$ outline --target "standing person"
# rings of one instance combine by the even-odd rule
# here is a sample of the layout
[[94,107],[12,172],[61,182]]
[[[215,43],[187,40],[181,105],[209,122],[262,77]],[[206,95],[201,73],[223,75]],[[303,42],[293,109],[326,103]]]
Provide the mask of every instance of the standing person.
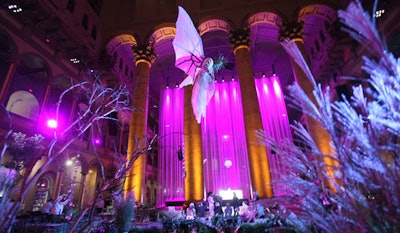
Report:
[[50,214],[53,203],[53,199],[48,199],[47,201],[39,210],[43,215],[43,220],[46,221],[50,221]]
[[63,214],[64,206],[68,204],[70,201],[70,199],[68,195],[62,195],[58,197],[54,202],[51,209],[52,220],[55,222],[57,222],[61,221],[61,215]]
[[48,199],[48,200],[39,210],[41,213],[46,214],[50,214],[51,209],[53,204],[53,199]]
[[238,215],[239,213],[239,208],[241,204],[240,203],[239,199],[234,191],[233,196],[232,203],[234,210],[234,215]]
[[226,204],[225,213],[225,217],[229,217],[232,216],[233,211],[232,207],[229,202],[227,203]]
[[202,221],[205,217],[205,212],[206,206],[204,202],[204,205],[202,201],[198,203],[197,206],[197,217],[199,217]]
[[215,195],[214,198],[214,211],[216,215],[221,215],[219,216],[223,215],[222,204],[222,197],[218,195]]
[[259,218],[264,218],[265,216],[264,207],[258,203],[257,202],[256,207],[257,212],[256,217]]
[[96,205],[96,214],[99,214],[103,212],[105,205],[104,199],[102,199],[101,197],[97,200]]
[[259,200],[258,192],[256,191],[254,191],[253,194],[252,200],[255,201]]
[[186,210],[186,219],[191,220],[193,220],[196,216],[196,210],[194,204],[195,203],[190,203],[188,208]]
[[215,214],[214,209],[214,197],[213,192],[209,192],[208,195],[207,199],[209,212],[209,219],[213,218]]

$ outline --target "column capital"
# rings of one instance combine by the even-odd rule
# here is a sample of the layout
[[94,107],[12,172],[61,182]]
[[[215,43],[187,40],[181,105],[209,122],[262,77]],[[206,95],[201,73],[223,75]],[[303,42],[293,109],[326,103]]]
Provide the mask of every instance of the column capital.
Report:
[[281,28],[280,29],[280,35],[279,40],[282,41],[288,38],[291,40],[298,40],[303,41],[304,27],[304,21],[299,21],[301,22],[289,22],[283,23]]
[[144,44],[139,44],[131,47],[134,53],[134,57],[135,63],[136,65],[141,62],[143,62],[147,63],[150,67],[153,62],[154,62],[157,57],[157,56],[154,51],[154,49],[151,43],[148,43]]
[[232,29],[229,33],[229,37],[230,43],[234,53],[239,49],[241,48],[245,48],[249,50],[250,50],[250,28],[246,28],[248,27],[239,29],[233,30]]

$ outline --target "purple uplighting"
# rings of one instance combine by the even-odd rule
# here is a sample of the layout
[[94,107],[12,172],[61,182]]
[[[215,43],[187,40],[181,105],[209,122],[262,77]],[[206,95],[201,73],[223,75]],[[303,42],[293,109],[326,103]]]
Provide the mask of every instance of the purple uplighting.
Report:
[[[239,82],[234,80],[215,83],[215,94],[207,106],[206,117],[201,121],[204,177],[205,193],[211,191],[217,193],[229,190],[239,190],[243,193],[243,197],[250,197],[251,189],[251,183],[243,114]],[[157,201],[157,205],[164,205],[168,201],[184,200],[184,183],[183,162],[178,159],[177,151],[183,146],[184,138],[184,90],[179,88],[165,88],[161,93],[160,119],[159,124],[160,134],[159,147],[159,169],[164,170],[159,175],[158,180],[160,187]],[[276,139],[291,138],[290,128],[283,96],[278,76],[274,76],[270,78],[255,79],[256,83],[264,129],[267,135]],[[281,173],[286,171],[279,160],[279,156],[269,150],[268,157],[270,164],[272,180],[279,180]],[[283,195],[284,186],[274,187],[275,195]]]
[[58,114],[45,112],[41,114],[40,120],[38,126],[39,127],[41,132],[45,135],[52,136],[59,135],[64,129],[65,124],[60,114]]
[[48,119],[47,122],[47,126],[52,129],[56,129],[58,126],[57,120],[53,119]]
[[178,156],[178,152],[183,146],[184,137],[183,133],[184,131],[183,127],[184,123],[183,121],[184,113],[184,89],[178,88],[165,87],[165,89],[161,91],[161,100],[159,126],[159,132],[160,138],[158,142],[159,146],[159,169],[163,171],[159,173],[158,177],[159,187],[157,197],[157,206],[165,205],[166,201],[180,201],[184,200],[184,177],[183,166],[184,161],[179,160]]
[[102,140],[98,138],[96,138],[95,137],[94,142],[96,145],[101,145],[102,144]]
[[238,81],[230,81],[220,82],[215,84],[215,93],[208,106],[206,118],[202,122],[202,132],[203,152],[205,161],[204,166],[205,193],[212,191],[215,193],[225,190],[243,190],[243,197],[250,197],[250,180],[246,140],[241,99],[240,89]]
[[[263,124],[263,128],[267,138],[273,138],[280,145],[282,145],[282,141],[286,139],[292,140],[289,122],[287,115],[287,112],[280,84],[279,77],[274,75],[268,78],[264,77],[255,79],[255,81],[261,114]],[[277,185],[275,181],[279,181],[281,177],[286,171],[279,157],[273,150],[268,150],[268,158],[273,185],[274,195],[279,196],[285,194],[285,188],[283,184]]]
[[[217,192],[227,190],[240,190],[244,197],[250,197],[250,180],[246,141],[239,83],[234,81],[215,83],[215,94],[208,105],[206,118],[202,120],[201,128],[202,128],[203,157],[205,193],[209,191]],[[183,161],[179,161],[177,157],[177,151],[183,144],[184,89],[175,88],[165,88],[161,94],[162,105],[160,107],[160,138],[159,142],[160,148],[159,152],[160,156],[159,165],[164,172],[160,173],[158,178],[160,189],[157,201],[157,205],[164,205],[166,201],[184,200],[184,182],[182,166]]]

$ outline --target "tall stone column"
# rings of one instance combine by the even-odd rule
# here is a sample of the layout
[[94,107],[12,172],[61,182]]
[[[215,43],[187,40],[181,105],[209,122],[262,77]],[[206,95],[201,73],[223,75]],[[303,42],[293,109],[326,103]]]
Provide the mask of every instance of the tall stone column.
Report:
[[53,197],[49,197],[55,199],[60,196],[61,188],[63,180],[64,173],[65,169],[63,167],[59,167],[56,178],[55,182],[54,193]]
[[255,132],[258,130],[263,128],[262,123],[256,90],[250,54],[250,38],[249,40],[250,30],[247,28],[244,29],[240,29],[230,32],[230,42],[233,48],[238,74],[242,99],[243,110],[248,154],[250,167],[251,179],[253,191],[257,191],[261,198],[272,197],[272,186],[267,152],[266,147],[259,144]]
[[190,85],[185,87],[184,92],[184,153],[186,174],[185,183],[185,200],[190,201],[199,201],[203,199],[204,184],[203,179],[203,161],[202,150],[201,127],[197,122],[194,115],[191,103],[191,99],[193,86]]
[[[11,82],[11,78],[12,78],[16,69],[16,62],[12,61],[9,66],[5,79],[4,83],[2,85],[0,92],[0,103],[2,103],[6,100],[4,100],[6,92],[7,91],[9,87]],[[5,104],[6,106],[6,103]]]
[[68,124],[70,124],[74,121],[77,107],[78,107],[78,99],[77,101],[75,97],[72,101],[71,107],[69,111],[69,115],[67,120]]
[[[128,141],[127,156],[128,160],[132,159],[138,149],[146,147],[147,137],[148,111],[148,104],[150,72],[151,64],[155,61],[156,57],[153,48],[149,43],[144,45],[140,45],[133,47],[135,57],[137,86],[134,88],[133,93],[132,105],[134,110],[132,112],[130,121]],[[137,201],[143,202],[145,170],[147,158],[147,154],[141,154],[134,162],[131,170],[128,172],[124,186],[125,194],[131,191],[135,191],[135,196]]]
[[[81,209],[82,209],[82,207],[86,204],[84,203],[86,192],[84,190],[84,185],[85,187],[87,174],[86,172],[82,172],[81,175],[81,179],[80,184],[81,184],[79,192],[80,196],[79,198],[80,202],[79,204]],[[87,200],[89,199],[88,197]]]
[[[329,133],[315,120],[311,117],[305,114],[305,121],[308,132],[309,131],[310,135],[318,147],[321,152],[325,155],[335,155],[335,150],[330,146],[331,141],[331,137]],[[283,24],[281,31],[280,40],[282,41],[287,38],[289,38],[291,43],[295,43],[299,49],[305,60],[308,66],[311,67],[310,62],[304,48],[303,33],[303,28],[304,22],[295,23],[291,22],[293,23]],[[295,79],[298,84],[303,90],[310,100],[317,106],[316,100],[313,94],[314,86],[310,80],[305,73],[291,56],[290,59]],[[323,159],[327,167],[327,171],[330,176],[334,179],[334,175],[333,166],[337,166],[337,161],[334,160],[325,156]]]

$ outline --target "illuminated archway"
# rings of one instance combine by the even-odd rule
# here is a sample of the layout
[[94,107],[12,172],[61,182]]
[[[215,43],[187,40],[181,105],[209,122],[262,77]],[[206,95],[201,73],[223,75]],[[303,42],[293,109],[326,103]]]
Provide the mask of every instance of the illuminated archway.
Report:
[[39,103],[35,96],[29,92],[27,91],[17,91],[13,93],[12,93],[7,103],[6,107],[7,111],[32,120],[36,120],[38,117],[40,110]]

